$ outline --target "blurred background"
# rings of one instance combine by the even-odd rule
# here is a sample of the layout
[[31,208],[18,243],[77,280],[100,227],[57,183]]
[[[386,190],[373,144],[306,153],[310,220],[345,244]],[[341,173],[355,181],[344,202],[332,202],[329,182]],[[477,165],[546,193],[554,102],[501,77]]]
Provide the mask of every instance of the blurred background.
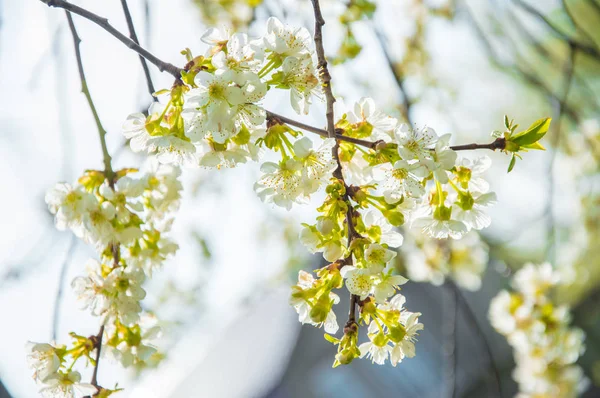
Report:
[[[596,0],[321,0],[325,20],[325,45],[332,67],[334,93],[349,106],[361,97],[371,96],[382,110],[406,122],[433,127],[439,134],[452,133],[456,143],[488,143],[493,130],[503,130],[504,113],[525,126],[544,116],[553,116],[552,130],[543,141],[548,151],[530,154],[507,176],[508,157],[490,152],[494,164],[487,175],[500,201],[491,212],[493,225],[475,239],[479,255],[468,283],[453,271],[452,262],[418,236],[408,232],[397,263],[400,272],[414,279],[403,288],[410,310],[421,312],[425,330],[420,334],[416,356],[395,368],[358,360],[348,366],[331,369],[335,347],[323,340],[323,330],[301,325],[286,300],[299,270],[323,266],[320,256],[311,257],[297,242],[298,226],[314,217],[318,195],[310,206],[296,206],[289,212],[262,204],[251,188],[259,173],[257,163],[223,171],[183,170],[184,200],[172,232],[181,249],[150,282],[144,308],[157,314],[164,332],[153,366],[128,372],[106,362],[100,369],[99,380],[119,380],[123,397],[441,397],[455,376],[458,397],[499,397],[492,369],[498,369],[504,398],[517,393],[511,374],[514,364],[510,347],[491,327],[486,317],[490,299],[507,286],[511,273],[527,262],[551,261],[570,284],[556,293],[555,301],[572,305],[573,323],[585,331],[587,351],[580,361],[591,384],[585,396],[600,396],[600,251],[600,174],[600,1]],[[37,388],[24,361],[26,341],[66,340],[69,331],[95,335],[98,321],[77,308],[69,284],[95,252],[67,232],[57,232],[44,202],[44,192],[57,181],[74,181],[84,169],[101,168],[101,153],[92,117],[80,89],[71,37],[62,10],[50,9],[39,1],[0,0],[0,168],[2,213],[0,235],[0,397],[37,397]],[[226,25],[256,36],[264,33],[269,15],[312,30],[313,18],[310,0],[129,0],[141,44],[163,59],[178,65],[186,63],[180,51],[188,47],[198,54],[206,49],[200,38],[206,27]],[[108,135],[108,144],[116,167],[139,167],[145,159],[130,152],[119,130],[128,113],[145,110],[150,104],[138,56],[93,24],[75,16],[89,87]],[[119,1],[79,0],[73,2],[107,17],[122,32],[128,31]],[[265,108],[291,116],[286,96],[269,95]],[[324,124],[324,106],[317,101],[304,121],[319,126]],[[156,89],[169,88],[173,78],[150,67]],[[344,317],[347,306],[342,295],[338,317]],[[426,275],[409,268],[418,262]],[[448,280],[455,279],[461,290],[457,293]]]

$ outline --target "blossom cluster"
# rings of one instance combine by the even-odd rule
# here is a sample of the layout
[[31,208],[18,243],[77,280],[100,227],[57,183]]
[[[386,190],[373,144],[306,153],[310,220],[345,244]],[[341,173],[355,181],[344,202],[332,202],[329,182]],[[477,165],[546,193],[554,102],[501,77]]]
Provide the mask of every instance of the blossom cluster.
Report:
[[258,143],[266,134],[266,112],[261,103],[270,88],[289,90],[291,106],[298,114],[307,114],[313,95],[320,96],[320,88],[315,66],[312,38],[306,28],[296,28],[285,25],[275,18],[267,20],[267,31],[264,36],[252,40],[245,34],[211,28],[202,37],[202,41],[210,46],[204,55],[194,57],[189,50],[185,52],[188,62],[181,78],[177,80],[172,89],[156,93],[159,100],[150,107],[148,116],[138,113],[129,116],[123,127],[123,135],[130,140],[131,149],[136,152],[156,153],[160,162],[202,166],[212,168],[231,167],[249,160],[257,160],[260,147]]
[[[82,356],[92,363],[96,363],[90,354],[102,344],[102,354],[118,361],[124,366],[144,364],[157,351],[152,342],[160,332],[153,317],[142,311],[141,301],[147,296],[142,283],[169,257],[175,253],[178,247],[167,235],[171,228],[173,212],[178,209],[181,196],[180,168],[152,161],[146,174],[133,169],[123,169],[109,176],[104,172],[89,170],[74,184],[60,183],[48,191],[46,199],[49,209],[55,216],[57,229],[69,229],[78,237],[96,248],[100,260],[88,259],[86,276],[75,277],[71,284],[81,306],[100,318],[103,327],[101,336],[85,337],[70,333],[74,340],[71,347],[40,343],[29,345],[30,366],[36,371],[34,378],[44,386],[41,391],[45,397],[72,397],[77,389],[92,390],[91,396],[100,390],[94,386],[79,383],[80,374],[71,368]],[[103,390],[106,395],[114,390]]]
[[447,277],[455,281],[457,285],[464,289],[475,291],[481,287],[482,277],[486,269],[489,258],[488,247],[476,231],[471,231],[459,240],[438,240],[427,237],[408,229],[406,240],[401,255],[401,263],[407,271],[407,276],[414,281],[431,283],[436,286],[442,285]]
[[518,382],[520,391],[519,397],[531,397],[538,396],[562,398],[578,396],[586,387],[587,382],[581,368],[575,364],[584,351],[584,334],[582,330],[570,326],[570,312],[568,306],[554,304],[551,298],[551,290],[560,284],[559,275],[548,262],[540,265],[527,264],[516,272],[512,280],[513,292],[503,290],[492,300],[489,311],[490,322],[496,330],[507,337],[509,344],[513,347],[516,366],[512,377]]

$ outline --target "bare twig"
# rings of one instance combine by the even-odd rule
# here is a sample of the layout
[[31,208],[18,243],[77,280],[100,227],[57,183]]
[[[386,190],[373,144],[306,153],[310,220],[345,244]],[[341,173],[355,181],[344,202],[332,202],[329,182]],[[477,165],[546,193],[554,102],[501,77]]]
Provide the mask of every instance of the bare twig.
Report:
[[[121,0],[123,11],[126,19],[131,40],[132,40],[139,45],[139,41],[137,36],[132,18],[129,8],[127,4],[127,0]],[[152,95],[155,93],[155,90],[150,73],[146,60],[141,54],[139,57],[144,73],[147,85],[147,88],[150,94],[156,102],[156,98]]]
[[328,70],[323,43],[322,28],[325,24],[321,11],[319,3],[319,0],[311,0],[313,5],[315,20],[315,27],[314,38],[318,62],[318,67],[320,72],[322,85],[326,100],[326,108],[327,128],[328,136],[332,138],[335,136],[334,109],[335,98],[333,95],[331,85],[331,76]]
[[456,344],[457,346],[457,314],[458,310],[457,299],[458,292],[452,281],[448,278],[446,282],[445,299],[443,304],[444,314],[444,329],[443,331],[444,339],[445,375],[446,397],[451,398],[455,398],[457,393],[456,377],[457,359]]
[[546,250],[546,258],[553,264],[556,257],[556,229],[554,213],[555,181],[555,170],[556,156],[559,148],[561,136],[561,124],[564,112],[564,104],[567,104],[568,98],[572,85],[576,63],[576,58],[577,52],[575,46],[569,45],[569,56],[566,62],[563,94],[562,98],[558,103],[558,114],[556,130],[552,140],[552,153],[548,168],[549,180],[548,200],[545,211],[548,217],[548,232]]
[[159,59],[151,53],[120,32],[109,23],[107,19],[91,12],[81,7],[75,5],[63,0],[39,0],[51,7],[63,8],[64,9],[85,18],[101,27],[131,49],[153,64],[162,72],[164,71],[169,73],[176,78],[179,79],[181,76],[182,69],[174,65]]
[[80,46],[81,40],[76,29],[71,15],[69,11],[65,11],[69,26],[73,39],[75,52],[79,74],[81,82],[81,91],[85,96],[95,121],[97,128],[101,145],[106,178],[112,181],[113,173],[111,162],[111,158],[108,152],[106,141],[106,131],[101,122],[89,90],[84,71],[81,57]]
[[412,104],[412,102],[405,87],[404,81],[404,77],[400,71],[399,71],[389,53],[387,45],[387,41],[383,33],[375,24],[372,25],[380,46],[383,52],[389,68],[394,77],[394,79],[402,97],[404,112],[403,111],[407,124],[412,125],[412,121],[410,115]]
[[[65,13],[67,18],[70,30],[73,38],[77,63],[82,86],[82,91],[86,97],[91,110],[94,116],[99,133],[102,149],[105,168],[104,173],[112,188],[114,181],[114,174],[111,163],[111,158],[108,152],[105,139],[106,133],[101,123],[87,85],[83,64],[80,51],[80,44],[81,40],[78,35],[71,15],[69,11],[65,9]],[[98,384],[97,377],[101,351],[104,329],[104,324],[102,324],[98,334],[93,339],[95,348],[97,349],[96,358],[91,382],[100,392],[101,388]],[[117,264],[119,259],[118,247],[113,246],[113,253],[114,259]]]
[[[275,113],[270,111],[266,111],[268,119],[280,124],[286,124],[300,128],[304,130],[324,137],[328,137],[328,131],[295,120]],[[456,151],[470,150],[485,149],[494,150],[498,149],[503,150],[506,145],[505,138],[499,138],[488,144],[479,144],[475,143],[462,145],[450,146],[450,148]],[[349,142],[371,149],[377,149],[378,146],[385,146],[385,141],[369,141],[346,136],[340,133],[341,129],[337,129],[335,136],[336,140]]]
[[498,397],[502,397],[502,387],[501,383],[500,372],[495,361],[490,345],[478,321],[466,298],[465,298],[460,290],[452,280],[448,280],[448,284],[456,292],[457,304],[459,304],[464,311],[463,314],[465,315],[466,321],[476,332],[479,339],[482,344],[488,358],[490,369],[493,376]]
[[[99,393],[103,389],[98,383],[97,379],[99,366],[100,362],[101,352],[104,330],[105,326],[103,324],[100,328],[99,333],[95,336],[90,337],[94,344],[96,350],[95,365],[93,371],[92,378],[90,384],[97,388]],[[91,398],[89,395],[83,398]],[[98,393],[94,394],[95,397]]]

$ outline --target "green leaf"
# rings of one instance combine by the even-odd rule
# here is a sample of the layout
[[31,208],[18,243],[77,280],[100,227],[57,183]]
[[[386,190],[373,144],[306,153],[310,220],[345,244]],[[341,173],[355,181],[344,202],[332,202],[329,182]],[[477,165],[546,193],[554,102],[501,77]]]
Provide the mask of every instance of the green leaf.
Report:
[[504,122],[505,126],[509,131],[510,127],[510,123],[507,115],[504,115]]
[[333,344],[339,344],[340,340],[328,334],[324,334],[324,338],[328,341]]
[[514,154],[513,155],[510,162],[507,173],[510,173],[514,167],[516,160],[516,158]]
[[534,144],[542,138],[547,132],[550,126],[552,118],[545,118],[539,120],[535,122],[526,130],[517,134],[510,138],[510,142],[511,141],[521,146],[525,146]]
[[545,150],[545,146],[544,148],[539,142],[534,142],[536,143],[529,145],[525,145],[521,147],[523,148],[537,150]]

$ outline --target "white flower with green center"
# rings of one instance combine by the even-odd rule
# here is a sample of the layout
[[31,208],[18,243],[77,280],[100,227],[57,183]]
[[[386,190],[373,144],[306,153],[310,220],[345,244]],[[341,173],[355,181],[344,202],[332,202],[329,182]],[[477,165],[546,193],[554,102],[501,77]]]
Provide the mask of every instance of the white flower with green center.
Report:
[[188,119],[201,122],[200,127],[204,129],[205,134],[210,132],[216,142],[222,143],[237,132],[235,124],[233,107],[244,104],[245,100],[242,88],[234,82],[235,75],[230,72],[216,73],[212,74],[205,71],[201,71],[196,76],[194,81],[197,87],[189,91],[186,97],[186,102],[185,106],[188,112],[200,111],[198,118],[190,117]]
[[516,294],[512,294],[505,290],[502,290],[491,300],[489,308],[488,317],[493,327],[501,334],[508,335],[514,332],[522,321],[530,317],[531,307],[524,302],[521,296]]
[[313,149],[313,143],[308,137],[304,137],[294,142],[294,148],[295,158],[301,165],[303,195],[308,196],[317,191],[323,183],[329,180],[333,171],[337,168],[337,163],[333,157],[332,150],[335,145],[335,139],[331,138],[325,139],[321,144],[317,150]]
[[415,343],[418,332],[424,329],[424,325],[418,322],[418,318],[422,313],[414,313],[406,311],[402,311],[400,317],[400,324],[396,326],[398,330],[395,329],[390,331],[394,345],[390,355],[390,360],[392,365],[395,366],[406,357],[411,358],[415,356]]
[[301,203],[303,199],[302,177],[300,171],[302,167],[301,163],[293,159],[288,159],[279,163],[265,162],[261,167],[261,171],[264,173],[254,186],[255,191],[261,199],[266,202],[270,202],[290,210],[294,203]]
[[472,161],[471,159],[464,158],[457,162],[456,169],[452,178],[453,182],[462,189],[474,192],[485,193],[489,191],[489,184],[483,177],[483,175],[491,165],[491,159],[487,156],[483,156]]
[[[150,148],[154,148],[153,144],[156,138],[150,134],[146,127],[147,117],[142,113],[135,113],[128,116],[122,127],[123,136],[130,141],[130,148],[135,152],[150,152]],[[153,105],[149,108],[149,113],[152,117],[158,111],[159,116],[162,110],[162,109],[157,110],[157,105]]]
[[394,295],[399,288],[400,285],[403,285],[408,282],[408,279],[400,275],[392,275],[390,271],[382,274],[377,280],[373,287],[373,295],[377,303],[383,303],[390,297]]
[[363,343],[358,347],[360,351],[360,358],[366,357],[371,358],[372,362],[382,366],[388,358],[393,348],[388,344],[389,340],[385,334],[379,329],[375,320],[370,323],[368,330],[368,336],[371,341]]
[[305,54],[310,53],[313,41],[311,36],[307,29],[303,27],[292,27],[284,24],[278,19],[274,17],[270,17],[267,22],[267,33],[263,38],[265,50],[278,55],[282,62],[285,57],[298,57]]
[[139,269],[128,269],[120,268],[115,269],[109,273],[104,282],[106,295],[110,303],[110,307],[107,316],[111,319],[116,318],[125,325],[130,326],[136,323],[139,319],[139,314],[142,309],[139,303],[146,295],[145,290],[141,287],[145,279],[145,275],[143,271]]
[[57,354],[57,348],[47,343],[40,343],[28,342],[26,346],[27,354],[27,362],[29,367],[34,371],[33,378],[39,382],[43,382],[54,375],[58,370],[61,364],[59,357]]
[[[311,307],[309,302],[300,294],[293,294],[290,298],[289,302],[291,306],[293,306],[299,316],[299,321],[303,324],[311,322],[309,316]],[[311,273],[305,272],[307,271],[300,270],[298,274],[298,282],[295,286],[299,289],[303,291],[313,287],[315,280]]]
[[98,203],[96,197],[84,190],[82,186],[78,185],[72,186],[66,183],[58,183],[46,193],[45,198],[49,211],[55,215],[55,225],[60,230],[64,230],[68,228],[76,229],[80,229],[84,216],[97,207]]
[[98,393],[98,389],[91,384],[87,383],[80,383],[81,377],[80,373],[76,371],[66,371],[66,373],[60,372],[56,373],[44,382],[44,386],[40,391],[41,395],[47,398],[72,398],[84,396],[92,396]]
[[345,283],[348,290],[351,294],[359,296],[362,301],[370,294],[373,287],[373,277],[371,270],[354,266],[347,265],[340,269],[341,276],[345,279]]
[[286,89],[290,89],[290,103],[297,114],[308,114],[313,96],[321,97],[321,89],[312,57],[308,54],[298,57],[287,57],[284,61],[280,72],[275,73],[272,78],[277,88]]
[[144,178],[147,184],[147,188],[144,192],[144,208],[147,214],[147,220],[155,224],[159,221],[165,220],[169,214],[178,210],[181,202],[181,193],[183,186],[179,178],[181,175],[181,168],[175,165],[162,165],[154,158],[149,158],[148,171]]
[[87,276],[80,276],[73,279],[71,286],[76,296],[81,309],[90,309],[91,313],[96,316],[101,316],[108,311],[110,304],[106,294],[104,278],[102,276],[102,265],[97,261],[93,259],[89,259],[86,263]]
[[491,224],[491,218],[485,211],[486,208],[496,204],[496,194],[493,192],[483,194],[466,192],[462,192],[458,194],[458,199],[453,206],[453,213],[456,220],[461,221],[465,224],[468,230],[474,229],[479,230],[486,228]]
[[366,262],[369,267],[373,267],[373,269],[383,269],[387,263],[388,263],[397,256],[397,252],[387,249],[381,245],[376,243],[371,243],[365,251],[364,257]]
[[398,148],[398,152],[402,159],[407,160],[417,159],[422,161],[423,160],[431,158],[430,149],[435,145],[438,140],[438,137],[434,129],[428,127],[424,127],[420,129],[412,128],[406,124],[402,124],[396,129],[394,134]]
[[[149,118],[140,113],[133,114],[128,117],[122,128],[123,136],[130,140],[130,147],[133,152],[145,152],[149,154],[155,153],[160,163],[169,164],[183,164],[190,165],[194,163],[196,148],[185,136],[173,133],[164,118],[168,117],[169,109],[167,105],[159,102],[154,102],[149,109]],[[147,129],[151,126],[151,132]]]
[[353,125],[357,125],[356,128],[371,132],[364,138],[369,138],[374,141],[381,140],[388,142],[392,141],[393,135],[398,123],[397,119],[391,117],[377,110],[375,103],[372,98],[363,97],[359,101],[355,103],[353,111],[347,113],[347,120]]
[[226,28],[218,29],[220,28],[210,28],[205,31],[201,37],[201,41],[207,44],[218,47],[225,46],[228,42],[232,36],[230,29]]
[[396,203],[406,196],[414,198],[420,198],[425,194],[425,190],[421,182],[419,177],[426,177],[429,173],[428,169],[419,162],[410,163],[404,160],[400,160],[394,163],[393,167],[389,164],[384,164],[375,169],[375,176],[377,180],[381,181],[381,187],[385,199],[387,203],[392,204]]
[[449,180],[447,172],[455,167],[457,156],[456,152],[449,147],[450,134],[445,135],[441,136],[437,142],[434,150],[430,152],[431,157],[427,159],[423,159],[423,164],[433,173],[434,179],[445,185]]
[[112,222],[116,215],[116,210],[114,206],[111,202],[105,201],[99,206],[85,214],[83,218],[83,228],[80,235],[77,235],[87,242],[101,248],[111,242],[115,241],[117,237],[115,229]]
[[560,280],[560,276],[558,272],[553,269],[551,264],[547,263],[544,263],[540,265],[535,265],[531,263],[527,263],[520,269],[516,272],[513,278],[512,284],[515,289],[524,294],[527,299],[534,301],[545,301],[547,293],[550,289],[558,284]]
[[254,59],[254,53],[249,44],[247,35],[243,33],[234,33],[226,42],[226,51],[221,51],[212,56],[212,64],[216,69],[226,71],[241,72],[252,71],[256,72],[258,69],[258,61]]
[[368,210],[363,217],[363,221],[367,230],[367,235],[373,240],[389,246],[396,248],[401,246],[403,242],[403,236],[398,232],[394,228],[381,214],[372,210]]
[[443,205],[438,205],[433,210],[429,208],[428,213],[424,216],[417,218],[413,221],[411,227],[420,228],[423,234],[436,239],[445,239],[449,237],[455,239],[459,239],[468,232],[466,225],[463,222],[452,219],[452,207],[446,207]]

